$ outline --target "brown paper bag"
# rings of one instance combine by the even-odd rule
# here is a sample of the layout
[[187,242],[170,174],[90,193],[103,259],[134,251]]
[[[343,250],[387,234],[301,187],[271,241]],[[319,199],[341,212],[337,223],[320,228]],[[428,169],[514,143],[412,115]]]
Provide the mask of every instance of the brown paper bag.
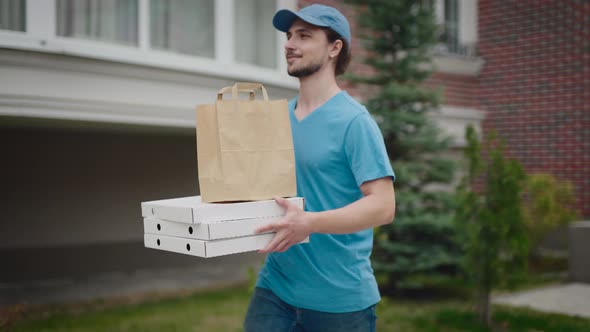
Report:
[[[271,199],[276,196],[287,197],[296,195],[295,169],[294,154],[287,100],[269,100],[266,89],[259,83],[237,83],[233,86],[220,89],[215,104],[209,105],[198,105],[197,110],[197,148],[200,194],[204,202],[241,201]],[[239,99],[239,92],[249,92],[249,100]],[[255,92],[261,89],[263,100],[256,99]],[[231,91],[231,99],[223,99],[224,93]]]

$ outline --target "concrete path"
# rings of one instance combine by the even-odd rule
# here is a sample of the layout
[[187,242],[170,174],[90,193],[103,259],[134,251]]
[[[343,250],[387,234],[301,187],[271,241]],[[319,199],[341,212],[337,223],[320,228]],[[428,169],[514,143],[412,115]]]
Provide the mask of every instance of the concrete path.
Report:
[[541,311],[590,318],[590,284],[576,283],[570,283],[570,284],[551,286],[538,289],[498,296],[493,298],[493,303],[512,306],[527,307]]
[[208,259],[199,259],[196,266],[188,267],[166,268],[143,270],[136,270],[132,272],[113,272],[83,277],[6,283],[0,282],[0,307],[8,305],[21,304],[61,304],[140,295],[154,293],[176,292],[189,290],[213,288],[244,282],[248,280],[248,268],[258,271],[262,263],[264,256],[251,253],[238,254]]

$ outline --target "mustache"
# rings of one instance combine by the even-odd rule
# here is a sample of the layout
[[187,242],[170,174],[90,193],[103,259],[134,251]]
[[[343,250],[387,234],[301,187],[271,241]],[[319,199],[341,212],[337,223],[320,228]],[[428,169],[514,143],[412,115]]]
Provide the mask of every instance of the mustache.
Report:
[[294,53],[296,52],[291,51],[287,51],[285,54],[286,57],[296,56],[300,56],[301,55]]

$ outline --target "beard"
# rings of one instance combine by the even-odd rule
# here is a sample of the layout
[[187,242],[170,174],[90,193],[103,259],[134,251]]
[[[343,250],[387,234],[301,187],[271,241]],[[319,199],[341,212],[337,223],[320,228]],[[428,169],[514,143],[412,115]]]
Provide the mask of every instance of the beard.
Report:
[[301,68],[296,69],[292,70],[288,70],[288,74],[293,77],[302,78],[304,78],[312,75],[319,71],[322,67],[324,65],[320,62],[316,63],[313,63]]

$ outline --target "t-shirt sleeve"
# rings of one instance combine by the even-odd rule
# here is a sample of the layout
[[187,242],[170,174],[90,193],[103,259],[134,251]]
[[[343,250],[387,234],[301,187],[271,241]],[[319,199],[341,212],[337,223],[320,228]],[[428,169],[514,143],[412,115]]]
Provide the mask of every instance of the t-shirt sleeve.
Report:
[[385,177],[390,177],[395,181],[395,175],[386,151],[382,134],[373,118],[368,113],[364,113],[355,117],[350,123],[345,136],[345,152],[356,182],[359,187],[365,182]]

